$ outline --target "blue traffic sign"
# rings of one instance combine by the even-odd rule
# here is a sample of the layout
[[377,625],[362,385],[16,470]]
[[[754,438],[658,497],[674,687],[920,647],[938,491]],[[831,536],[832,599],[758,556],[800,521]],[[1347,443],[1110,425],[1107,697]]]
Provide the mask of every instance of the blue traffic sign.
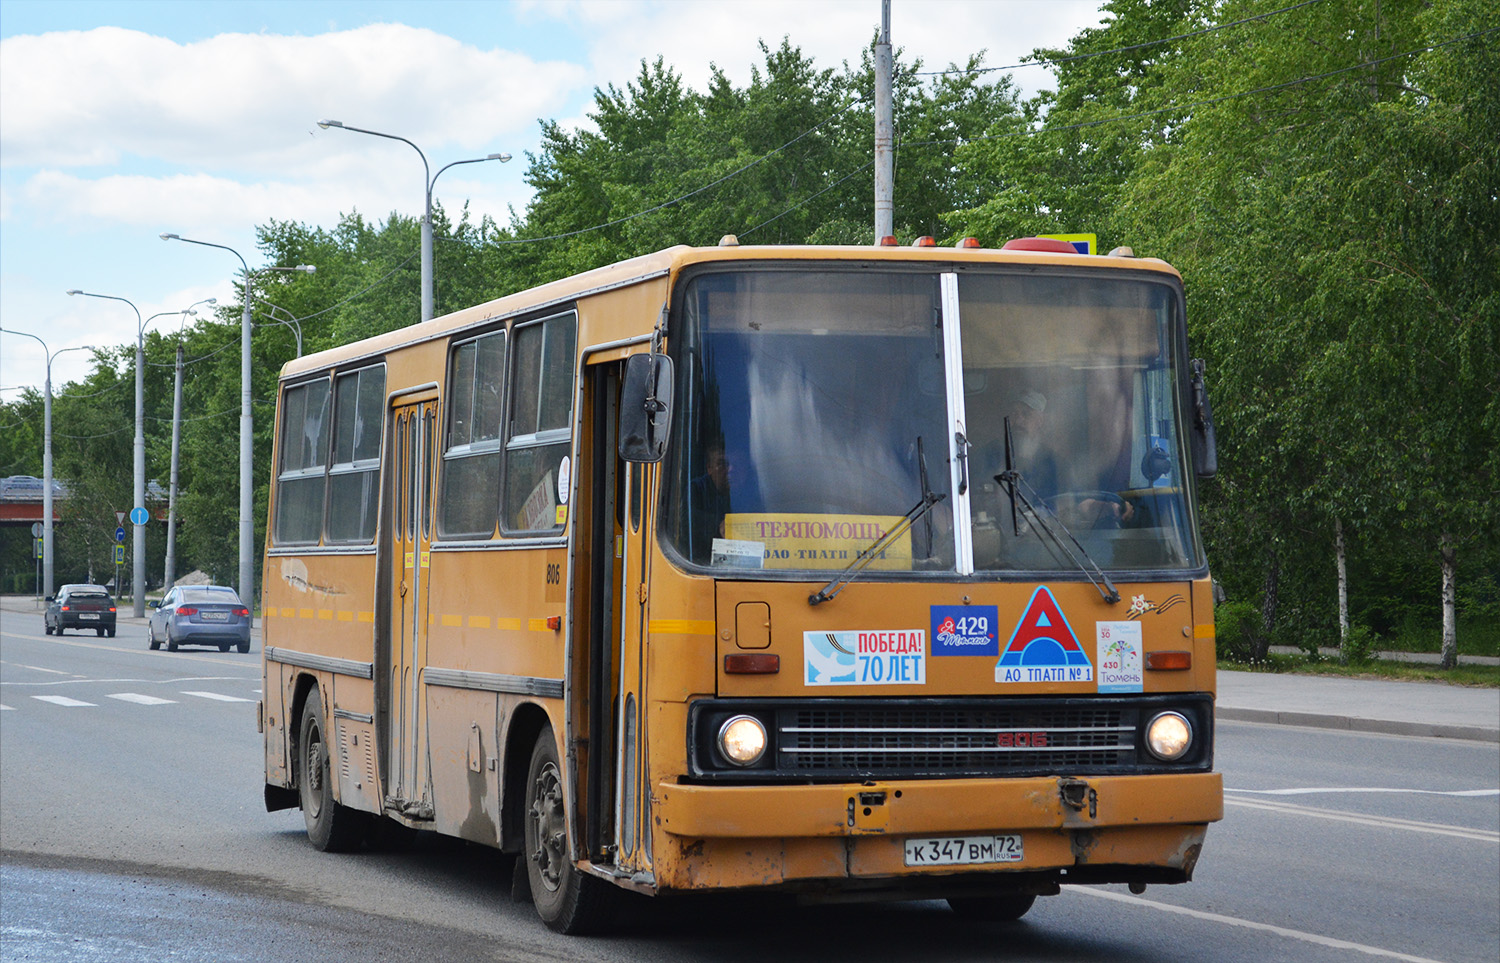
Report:
[[124,527],[118,527],[115,531],[115,542],[123,542],[126,534]]
[[147,523],[149,519],[149,515],[146,509],[142,507],[134,507],[130,513],[130,519],[133,524],[138,525],[143,525]]

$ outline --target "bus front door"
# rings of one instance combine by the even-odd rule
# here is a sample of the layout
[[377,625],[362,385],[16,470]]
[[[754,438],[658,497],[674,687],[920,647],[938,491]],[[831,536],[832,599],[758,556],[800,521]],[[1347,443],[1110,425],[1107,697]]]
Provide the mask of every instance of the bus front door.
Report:
[[583,402],[589,414],[588,443],[581,447],[580,500],[585,507],[574,523],[587,547],[574,557],[587,562],[573,569],[572,582],[578,595],[577,610],[589,612],[582,657],[573,669],[586,679],[587,698],[572,705],[570,715],[574,725],[572,746],[581,763],[581,808],[586,814],[580,856],[638,874],[650,872],[649,796],[645,730],[644,590],[648,580],[649,466],[625,463],[618,457],[618,399],[624,367],[615,361],[587,365]]
[[435,444],[436,401],[398,406],[394,412],[394,454],[395,476],[390,555],[392,561],[389,701],[390,706],[388,788],[387,808],[413,819],[432,818],[425,753],[422,749],[423,694],[421,680],[425,659],[428,613],[426,584],[430,565],[432,461]]

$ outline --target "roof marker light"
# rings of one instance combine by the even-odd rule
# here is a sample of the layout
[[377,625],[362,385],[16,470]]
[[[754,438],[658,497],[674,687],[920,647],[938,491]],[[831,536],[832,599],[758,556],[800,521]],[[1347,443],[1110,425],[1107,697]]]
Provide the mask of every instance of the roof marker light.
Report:
[[887,247],[893,247],[898,245],[897,239],[895,235],[887,235],[880,238],[878,242],[878,246]]
[[1078,254],[1078,250],[1071,244],[1067,242],[1049,238],[1031,237],[1011,239],[1003,245],[1002,250],[1011,251],[1025,251],[1049,253]]
[[936,247],[936,240],[931,236],[921,236],[914,241],[912,247]]
[[954,247],[960,249],[975,249],[983,247],[978,239],[973,237],[964,237],[955,243]]

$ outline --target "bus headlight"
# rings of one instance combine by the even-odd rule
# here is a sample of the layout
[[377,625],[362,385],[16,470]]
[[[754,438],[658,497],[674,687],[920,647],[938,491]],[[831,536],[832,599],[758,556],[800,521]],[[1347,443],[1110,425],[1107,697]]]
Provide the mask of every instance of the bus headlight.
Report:
[[1161,760],[1171,762],[1183,757],[1191,746],[1193,739],[1192,727],[1186,717],[1175,711],[1161,712],[1150,720],[1146,728],[1146,743],[1150,752]]
[[767,732],[760,720],[748,715],[736,715],[725,721],[719,730],[717,741],[719,752],[728,761],[735,765],[744,767],[755,764],[764,754],[767,743]]

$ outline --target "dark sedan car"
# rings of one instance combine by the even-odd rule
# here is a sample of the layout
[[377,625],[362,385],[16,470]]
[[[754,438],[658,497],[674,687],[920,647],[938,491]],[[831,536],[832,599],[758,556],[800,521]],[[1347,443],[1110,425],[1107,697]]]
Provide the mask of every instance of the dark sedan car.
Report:
[[94,630],[97,636],[116,636],[116,604],[103,586],[88,584],[64,584],[55,595],[47,598],[48,605],[44,613],[44,632],[61,636],[66,629]]
[[150,648],[156,651],[165,640],[168,651],[176,651],[180,645],[216,646],[222,651],[228,651],[232,644],[242,653],[249,651],[251,619],[250,612],[232,588],[220,586],[183,586],[174,588],[158,603],[154,603],[148,624]]

